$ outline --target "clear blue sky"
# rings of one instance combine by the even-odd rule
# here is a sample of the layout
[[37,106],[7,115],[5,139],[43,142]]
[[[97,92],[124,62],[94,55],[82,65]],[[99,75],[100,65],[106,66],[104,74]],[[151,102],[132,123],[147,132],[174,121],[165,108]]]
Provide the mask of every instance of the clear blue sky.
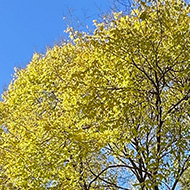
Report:
[[3,91],[3,88],[9,84],[13,76],[11,76],[14,72],[14,67],[25,67],[29,63],[32,56],[34,52],[45,52],[46,46],[53,46],[53,44],[59,42],[61,38],[65,37],[64,31],[66,28],[65,20],[64,22],[63,17],[65,15],[69,16],[69,9],[72,9],[73,15],[74,15],[72,19],[75,23],[78,17],[82,22],[84,17],[84,12],[89,18],[85,21],[87,25],[92,25],[92,20],[97,18],[100,13],[98,9],[105,11],[110,7],[110,0],[0,0],[0,95]]

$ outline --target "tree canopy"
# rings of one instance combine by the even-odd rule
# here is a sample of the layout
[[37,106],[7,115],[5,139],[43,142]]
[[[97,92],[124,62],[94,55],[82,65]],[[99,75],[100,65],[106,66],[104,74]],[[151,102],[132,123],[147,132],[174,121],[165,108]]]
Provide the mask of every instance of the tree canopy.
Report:
[[1,129],[0,140],[1,144],[0,185],[1,189],[47,189],[86,190],[149,189],[158,190],[162,189],[175,190],[183,173],[187,170],[190,164],[190,55],[189,51],[190,45],[190,24],[189,7],[184,1],[166,0],[165,1],[141,2],[135,5],[130,14],[114,13],[114,19],[108,22],[100,23],[95,22],[96,28],[92,35],[77,32],[71,37],[73,41],[54,46],[44,54],[35,53],[31,61],[25,69],[16,70],[13,80],[3,95],[3,99],[0,103],[0,119]]

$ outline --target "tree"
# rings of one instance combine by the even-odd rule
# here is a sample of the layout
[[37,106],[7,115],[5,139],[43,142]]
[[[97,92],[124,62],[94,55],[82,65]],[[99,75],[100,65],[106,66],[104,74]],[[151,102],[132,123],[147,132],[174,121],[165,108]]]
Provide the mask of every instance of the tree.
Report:
[[[3,95],[3,100],[0,105],[0,119],[2,127],[1,138],[1,168],[6,179],[17,189],[59,189],[74,190],[81,189],[85,190],[148,189],[158,190],[163,189],[173,190],[177,188],[178,183],[184,172],[188,169],[190,162],[190,115],[190,56],[189,52],[190,42],[190,21],[188,5],[184,1],[165,0],[167,1],[142,2],[128,15],[124,16],[120,13],[114,13],[115,20],[108,22],[96,24],[96,29],[93,35],[83,34],[76,32],[73,41],[47,50],[46,55],[34,54],[33,58],[29,65],[24,69],[16,71],[14,78],[8,89]],[[5,189],[6,181],[0,186]]]
[[187,169],[184,173],[181,179],[180,180],[180,185],[182,190],[185,190],[190,188],[190,176],[189,169]]

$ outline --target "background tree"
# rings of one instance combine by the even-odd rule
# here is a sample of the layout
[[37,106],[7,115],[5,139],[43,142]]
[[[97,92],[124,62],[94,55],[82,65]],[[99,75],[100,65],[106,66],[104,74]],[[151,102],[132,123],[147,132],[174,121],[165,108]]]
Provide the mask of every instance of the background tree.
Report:
[[182,1],[166,0],[168,1],[157,1],[150,3],[142,2],[127,16],[115,12],[113,21],[97,24],[93,35],[83,34],[76,32],[72,43],[66,43],[47,50],[45,55],[35,54],[29,65],[24,69],[17,71],[13,81],[3,96],[4,100],[0,104],[1,108],[2,142],[1,149],[3,153],[1,157],[4,174],[16,189],[82,189],[86,190],[101,189],[126,189],[167,189],[174,190],[183,174],[189,166],[190,157],[189,152],[190,148],[189,117],[190,105],[190,61],[189,49],[190,21],[188,5]]

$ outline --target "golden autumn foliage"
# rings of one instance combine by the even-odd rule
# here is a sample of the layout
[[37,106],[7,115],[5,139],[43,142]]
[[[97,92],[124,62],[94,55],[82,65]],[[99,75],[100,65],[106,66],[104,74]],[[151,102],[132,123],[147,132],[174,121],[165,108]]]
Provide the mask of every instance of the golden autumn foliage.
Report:
[[16,70],[13,80],[3,95],[3,100],[0,104],[0,121],[2,127],[0,137],[1,148],[0,189],[20,190],[27,189],[87,190],[148,189],[158,190],[163,188],[172,190],[176,189],[180,178],[189,166],[190,162],[190,51],[190,24],[189,7],[182,1],[167,0],[150,3],[142,3],[127,16],[116,12],[112,21],[108,23],[98,23],[94,21],[96,28],[93,35],[76,33],[73,42],[64,43],[60,46],[56,45],[44,54],[35,53],[31,61],[25,69]]

